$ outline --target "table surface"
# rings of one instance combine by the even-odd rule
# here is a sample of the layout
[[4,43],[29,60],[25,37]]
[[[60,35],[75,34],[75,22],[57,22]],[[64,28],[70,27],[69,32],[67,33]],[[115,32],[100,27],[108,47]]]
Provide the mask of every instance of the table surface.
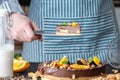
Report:
[[[15,73],[17,74],[27,76],[29,72],[36,72],[37,70],[38,64],[40,63],[30,63],[30,68],[24,72],[19,73]],[[120,71],[120,69],[118,69],[114,68],[107,64],[105,65],[106,67],[106,72],[107,74],[114,73],[112,71],[113,69],[118,70],[119,73]]]

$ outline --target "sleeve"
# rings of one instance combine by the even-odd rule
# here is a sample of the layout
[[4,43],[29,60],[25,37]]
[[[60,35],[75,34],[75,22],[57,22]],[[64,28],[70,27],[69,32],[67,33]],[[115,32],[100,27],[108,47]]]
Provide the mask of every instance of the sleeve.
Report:
[[24,12],[21,7],[18,1],[19,0],[1,0],[0,3],[0,8],[2,9],[6,9],[10,12],[18,12],[24,14]]

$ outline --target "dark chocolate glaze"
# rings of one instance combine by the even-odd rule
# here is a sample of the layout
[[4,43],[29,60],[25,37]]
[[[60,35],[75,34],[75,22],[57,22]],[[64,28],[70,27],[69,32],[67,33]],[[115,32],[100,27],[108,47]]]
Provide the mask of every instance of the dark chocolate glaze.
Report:
[[54,68],[44,67],[43,64],[39,64],[38,69],[39,72],[43,75],[49,75],[59,77],[67,77],[72,78],[72,75],[75,75],[76,78],[81,77],[91,77],[101,75],[101,73],[105,74],[105,65],[103,65],[103,66],[90,69],[82,70],[68,69],[60,69]]

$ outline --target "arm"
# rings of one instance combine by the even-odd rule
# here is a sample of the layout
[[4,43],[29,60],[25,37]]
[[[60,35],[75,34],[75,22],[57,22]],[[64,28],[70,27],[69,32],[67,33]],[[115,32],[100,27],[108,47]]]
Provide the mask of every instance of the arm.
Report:
[[22,9],[19,4],[18,0],[0,0],[0,8],[5,9],[6,9],[10,12],[15,12],[11,14],[11,15],[13,22],[13,26],[11,30],[12,30],[12,34],[13,38],[19,41],[29,42],[36,39],[40,39],[41,40],[42,39],[41,36],[35,36],[33,32],[35,30],[39,30],[38,27],[34,22],[24,15],[18,13],[24,13]]

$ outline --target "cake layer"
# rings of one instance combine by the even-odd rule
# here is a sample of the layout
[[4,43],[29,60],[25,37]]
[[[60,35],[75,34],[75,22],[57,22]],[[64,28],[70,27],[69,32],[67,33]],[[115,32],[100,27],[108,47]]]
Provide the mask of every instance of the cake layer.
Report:
[[56,32],[56,35],[65,36],[79,36],[81,34],[70,33],[66,33]]

